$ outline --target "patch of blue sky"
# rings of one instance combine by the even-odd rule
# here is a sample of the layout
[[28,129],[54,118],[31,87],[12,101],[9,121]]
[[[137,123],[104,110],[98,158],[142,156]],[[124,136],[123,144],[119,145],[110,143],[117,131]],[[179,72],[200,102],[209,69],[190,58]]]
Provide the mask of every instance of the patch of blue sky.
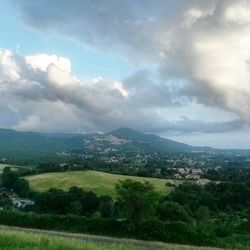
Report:
[[46,35],[30,28],[23,24],[18,14],[8,2],[4,0],[0,1],[0,49],[10,49],[22,55],[27,55],[40,53],[55,54],[69,58],[72,65],[72,72],[81,79],[87,79],[98,76],[114,80],[120,79],[130,74],[135,70],[135,66],[131,64],[124,58],[114,53],[107,53],[91,49],[83,45],[62,37],[57,37],[50,34]]

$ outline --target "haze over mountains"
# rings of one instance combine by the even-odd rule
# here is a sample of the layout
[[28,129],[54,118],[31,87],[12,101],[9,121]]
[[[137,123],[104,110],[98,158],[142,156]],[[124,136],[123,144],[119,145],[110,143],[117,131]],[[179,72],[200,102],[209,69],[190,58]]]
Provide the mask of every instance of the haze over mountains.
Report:
[[34,153],[38,154],[45,153],[54,154],[71,152],[86,153],[93,153],[122,151],[126,152],[130,151],[137,152],[160,152],[164,153],[171,152],[191,152],[199,150],[209,151],[210,150],[217,150],[207,147],[194,147],[189,145],[164,138],[151,134],[147,134],[128,128],[120,128],[105,134],[44,134],[32,132],[21,132],[9,129],[0,129],[0,156],[4,157],[4,155],[26,153],[32,154]]

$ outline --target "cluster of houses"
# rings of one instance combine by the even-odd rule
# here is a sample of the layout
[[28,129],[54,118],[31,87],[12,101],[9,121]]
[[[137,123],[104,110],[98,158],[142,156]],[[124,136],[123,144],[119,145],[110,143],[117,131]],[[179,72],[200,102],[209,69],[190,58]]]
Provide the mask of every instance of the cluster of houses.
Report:
[[204,174],[204,170],[203,169],[187,168],[175,168],[171,170],[177,171],[176,172],[176,174],[174,176],[175,179],[183,179],[192,180],[196,181],[197,184],[204,185],[205,185],[212,181],[211,180],[204,178],[203,179]]
[[27,206],[31,206],[35,204],[33,200],[21,198],[11,189],[8,189],[4,187],[2,188],[0,188],[0,196],[3,196],[9,198],[9,199],[12,203],[13,207],[20,208],[25,208]]
[[173,170],[177,173],[174,175],[175,179],[184,179],[195,180],[199,180],[204,173],[202,169],[186,168],[174,168],[170,169]]

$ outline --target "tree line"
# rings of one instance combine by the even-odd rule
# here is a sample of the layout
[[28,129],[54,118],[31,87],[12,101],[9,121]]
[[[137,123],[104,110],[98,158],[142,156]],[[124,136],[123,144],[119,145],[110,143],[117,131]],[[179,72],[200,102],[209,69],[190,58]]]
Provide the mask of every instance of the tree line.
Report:
[[[161,194],[156,191],[153,185],[147,182],[134,181],[127,179],[116,184],[116,199],[114,200],[109,196],[98,196],[93,192],[84,190],[78,187],[72,187],[67,191],[52,189],[42,193],[36,193],[31,191],[26,180],[19,177],[18,173],[7,168],[3,173],[1,179],[1,185],[13,189],[21,196],[30,197],[35,201],[35,205],[23,209],[23,213],[10,211],[0,211],[0,223],[21,226],[61,230],[68,230],[76,232],[83,232],[149,239],[188,244],[225,246],[227,244],[250,244],[250,182],[231,182],[212,183],[202,186],[192,183],[185,183],[181,184],[168,194]],[[235,235],[241,236],[236,239]]]

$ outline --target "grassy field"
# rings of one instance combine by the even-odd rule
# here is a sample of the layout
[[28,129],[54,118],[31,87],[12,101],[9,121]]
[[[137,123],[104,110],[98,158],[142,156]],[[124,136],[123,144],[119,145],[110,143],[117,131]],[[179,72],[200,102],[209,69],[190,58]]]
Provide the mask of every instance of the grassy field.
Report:
[[[170,250],[215,250],[216,248],[205,247],[181,246],[182,245],[167,244],[159,246],[158,244],[154,246],[154,243],[152,243],[153,247],[149,246],[137,246],[129,240],[126,240],[126,243],[111,243],[97,242],[93,243],[80,240],[76,240],[73,238],[66,238],[55,236],[45,235],[43,234],[14,231],[0,231],[0,250],[18,250],[22,249],[29,250],[88,250],[138,250],[142,249],[146,250],[153,250],[157,249]],[[138,243],[143,245],[143,243]]]
[[[119,175],[106,173],[97,171],[88,171],[78,171],[55,173],[48,173],[30,176],[26,177],[29,182],[32,189],[36,191],[42,192],[47,190],[51,188],[57,188],[67,190],[72,186],[76,186],[81,187],[85,190],[90,190],[94,192],[98,195],[109,195],[115,198],[115,184],[120,180],[130,179],[140,181],[148,181],[154,185],[159,192],[164,193],[171,191],[172,187],[165,187],[167,180],[154,178],[146,178],[140,177]],[[168,182],[175,182],[172,180],[168,180]]]

